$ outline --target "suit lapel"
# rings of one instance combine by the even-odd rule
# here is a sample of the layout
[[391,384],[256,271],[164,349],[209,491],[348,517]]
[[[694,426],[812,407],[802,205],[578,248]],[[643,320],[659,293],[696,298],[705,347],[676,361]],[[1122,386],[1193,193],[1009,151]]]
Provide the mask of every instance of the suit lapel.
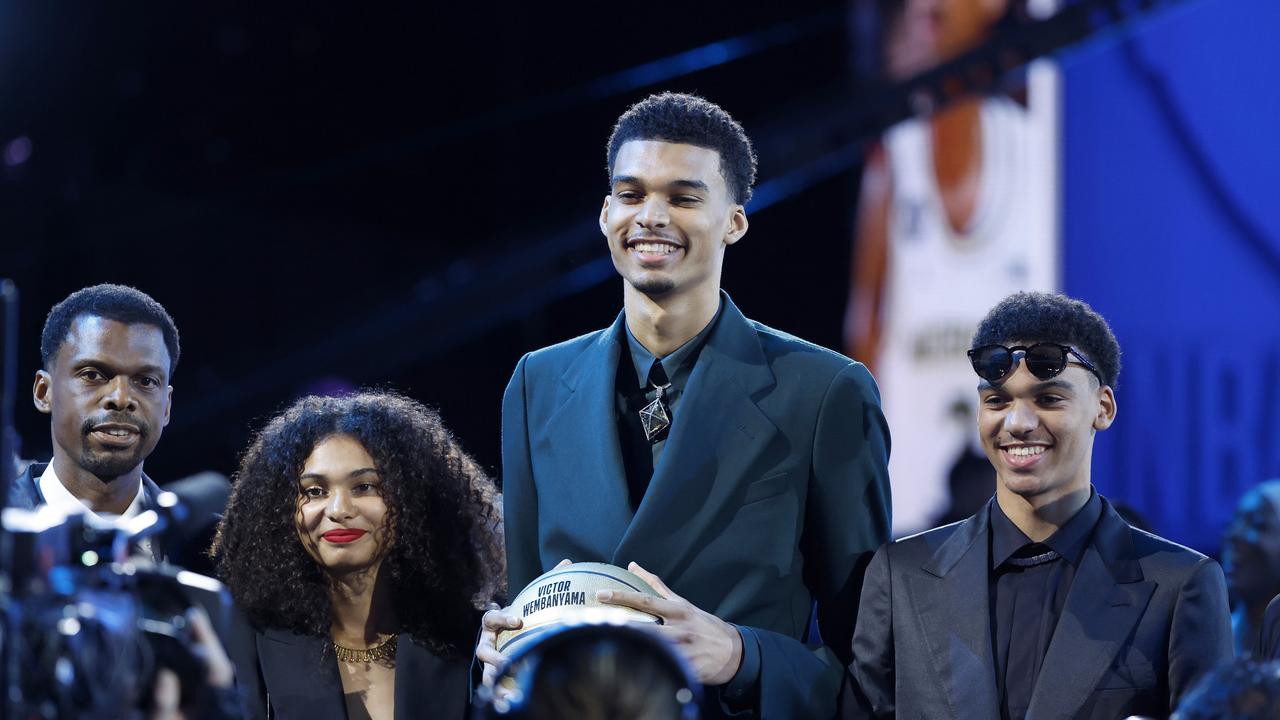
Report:
[[1156,586],[1155,582],[1145,582],[1133,549],[1131,530],[1104,499],[1102,516],[1076,573],[1044,660],[1031,700],[1027,720],[1074,717],[1090,696],[1102,675],[1111,665],[1145,610]]
[[467,718],[468,678],[468,663],[464,661],[448,662],[437,657],[406,634],[400,636],[396,656],[395,718],[416,718],[429,716],[435,718]]
[[28,510],[33,510],[46,502],[39,489],[37,478],[41,476],[48,465],[32,463],[19,475],[15,477],[9,491],[9,496],[6,506]]
[[536,436],[532,450],[535,457],[554,458],[554,464],[546,469],[546,476],[553,478],[557,489],[564,494],[561,505],[573,511],[572,523],[562,523],[578,535],[577,544],[583,548],[603,548],[606,554],[599,557],[576,557],[572,559],[608,561],[608,549],[616,548],[633,516],[617,432],[615,382],[620,353],[619,334],[623,332],[624,315],[620,313],[615,322],[575,359],[559,380],[566,387],[567,397]]
[[334,656],[323,653],[329,640],[322,637],[305,636],[278,630],[267,630],[258,634],[256,640],[260,664],[269,702],[277,716],[281,707],[296,711],[297,717],[305,717],[309,720],[347,720],[347,715],[341,680]]
[[952,717],[999,718],[999,713],[989,619],[988,564],[989,506],[963,522],[922,567],[923,573],[907,575],[911,601],[919,618],[934,670],[945,695]]
[[674,415],[666,446],[643,499],[614,556],[613,563],[623,565],[634,559],[671,584],[705,543],[697,540],[727,509],[735,507],[730,498],[741,483],[757,479],[750,471],[779,430],[751,399],[776,384],[755,330],[726,295],[722,293],[723,309],[704,346]]
[[[148,509],[158,509],[158,496],[162,491],[156,483],[143,472],[141,479],[143,493],[144,507]],[[167,552],[164,546],[163,533],[151,537],[147,543],[152,560],[157,563],[163,563],[167,561]]]
[[[337,663],[332,654],[324,653],[329,642],[326,638],[300,635],[281,630],[267,630],[257,635],[259,662],[273,711],[279,717],[280,708],[288,708],[291,716],[304,717],[308,720],[347,720],[346,704]],[[466,716],[468,689],[467,663],[463,661],[448,662],[438,658],[407,635],[402,635],[396,653],[395,718],[433,717],[462,718]]]

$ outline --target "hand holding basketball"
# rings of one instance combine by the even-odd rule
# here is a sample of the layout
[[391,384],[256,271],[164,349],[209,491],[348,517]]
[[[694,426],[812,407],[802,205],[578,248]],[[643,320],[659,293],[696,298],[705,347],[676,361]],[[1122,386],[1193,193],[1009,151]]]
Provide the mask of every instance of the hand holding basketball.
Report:
[[497,668],[505,661],[505,656],[496,649],[496,641],[497,633],[503,630],[519,629],[523,623],[518,617],[503,610],[495,603],[491,603],[482,620],[482,631],[475,650],[475,657],[482,662],[483,672],[483,683],[491,686],[496,679]]
[[[492,686],[496,678],[498,669],[506,660],[506,656],[496,648],[498,632],[521,629],[523,621],[509,609],[500,608],[496,603],[491,603],[482,620],[482,632],[475,648],[475,656],[482,662],[483,672],[483,684]],[[572,564],[569,559],[564,559],[556,565],[556,569]]]
[[742,659],[742,638],[735,627],[715,616],[702,610],[670,590],[660,578],[632,561],[627,569],[651,585],[661,597],[655,597],[638,592],[601,590],[597,594],[597,599],[605,603],[628,607],[661,617],[664,624],[654,628],[675,645],[689,663],[699,681],[706,686],[722,685],[729,682],[737,671]]

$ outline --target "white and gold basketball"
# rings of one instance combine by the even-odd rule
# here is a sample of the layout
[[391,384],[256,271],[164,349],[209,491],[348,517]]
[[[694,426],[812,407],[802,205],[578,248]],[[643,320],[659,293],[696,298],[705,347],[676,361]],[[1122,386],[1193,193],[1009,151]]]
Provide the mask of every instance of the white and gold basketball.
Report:
[[521,629],[498,632],[497,649],[505,654],[510,655],[541,634],[560,626],[581,623],[651,624],[660,621],[657,617],[634,609],[600,602],[596,598],[597,590],[635,591],[659,597],[653,588],[636,575],[622,568],[606,563],[582,562],[555,568],[535,579],[518,594],[506,610],[523,621]]

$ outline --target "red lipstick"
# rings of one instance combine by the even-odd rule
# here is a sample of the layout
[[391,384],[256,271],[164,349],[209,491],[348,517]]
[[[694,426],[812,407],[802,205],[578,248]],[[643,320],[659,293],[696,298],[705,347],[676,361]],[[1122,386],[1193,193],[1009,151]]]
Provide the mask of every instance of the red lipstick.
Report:
[[332,543],[341,544],[349,543],[359,539],[366,534],[366,530],[354,529],[335,529],[322,534],[322,538],[327,541]]

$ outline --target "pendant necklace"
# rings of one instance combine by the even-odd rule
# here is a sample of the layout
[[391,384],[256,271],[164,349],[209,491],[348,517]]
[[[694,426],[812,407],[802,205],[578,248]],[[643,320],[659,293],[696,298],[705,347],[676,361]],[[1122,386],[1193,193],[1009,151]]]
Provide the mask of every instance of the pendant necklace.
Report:
[[656,385],[657,397],[638,411],[647,440],[652,443],[671,425],[671,418],[668,407],[664,401],[664,393],[671,386],[671,382],[661,385]]

